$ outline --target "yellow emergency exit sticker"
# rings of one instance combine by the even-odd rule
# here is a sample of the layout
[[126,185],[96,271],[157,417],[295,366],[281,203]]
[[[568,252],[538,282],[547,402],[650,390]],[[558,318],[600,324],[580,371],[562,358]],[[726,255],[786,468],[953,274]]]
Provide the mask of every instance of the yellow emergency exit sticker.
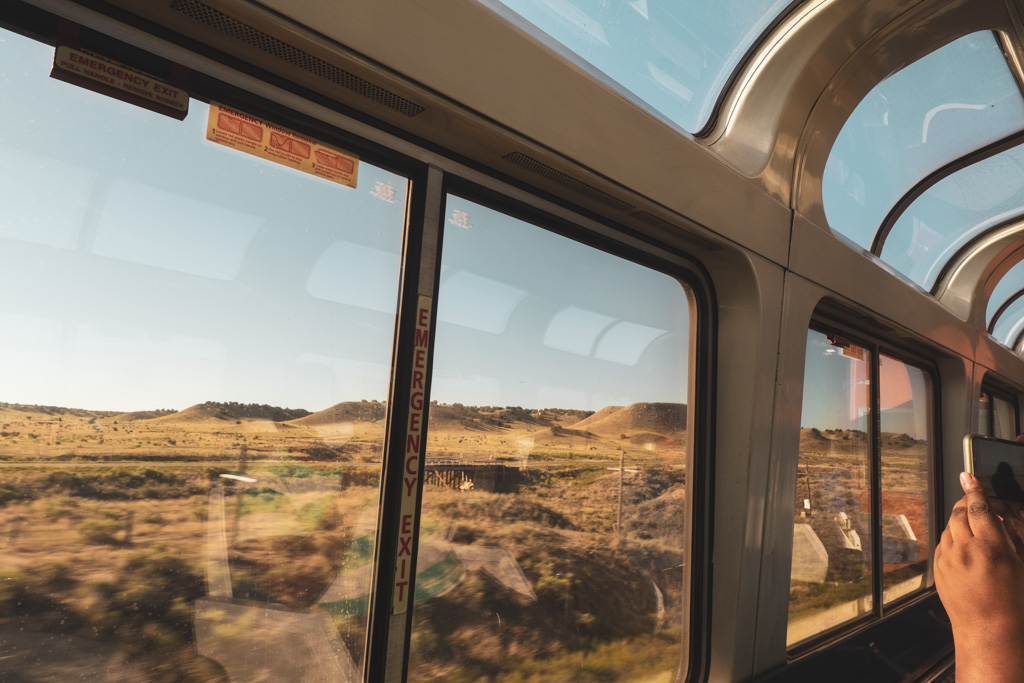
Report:
[[356,188],[359,160],[356,156],[258,118],[216,103],[211,103],[208,120],[206,138],[210,141],[350,187]]

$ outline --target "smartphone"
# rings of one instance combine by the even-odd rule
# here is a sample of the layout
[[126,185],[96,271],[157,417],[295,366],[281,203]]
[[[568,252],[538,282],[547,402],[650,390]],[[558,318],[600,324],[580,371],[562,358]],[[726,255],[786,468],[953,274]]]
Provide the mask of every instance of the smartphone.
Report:
[[990,498],[1007,502],[1024,503],[1024,443],[976,435],[967,435],[964,439],[965,469],[977,478]]

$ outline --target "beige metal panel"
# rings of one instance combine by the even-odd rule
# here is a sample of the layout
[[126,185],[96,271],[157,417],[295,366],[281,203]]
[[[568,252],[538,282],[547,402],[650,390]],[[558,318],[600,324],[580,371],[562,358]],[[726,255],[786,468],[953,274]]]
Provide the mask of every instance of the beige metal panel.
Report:
[[1003,380],[1024,387],[1024,366],[1018,353],[1006,347],[983,331],[980,333],[978,348],[975,360],[977,364],[987,370],[995,371]]
[[937,299],[957,316],[981,331],[987,329],[986,310],[990,296],[1001,278],[1017,263],[1024,259],[1024,222],[1016,222],[997,228],[970,245],[970,249],[958,255],[948,266],[942,277],[935,285],[934,292]]
[[[980,332],[955,316],[935,299],[878,259],[858,247],[849,244],[797,214],[794,221],[790,267],[792,272],[820,285],[844,299],[855,302],[881,320],[894,321],[956,354],[973,359]],[[894,341],[898,342],[900,333],[894,329]]]
[[778,377],[774,387],[775,418],[770,436],[770,464],[765,488],[764,525],[756,620],[757,638],[753,655],[753,674],[758,675],[786,663],[786,625],[788,618],[789,592],[793,537],[793,506],[797,475],[807,332],[814,309],[829,291],[802,278],[788,274],[786,279],[781,326],[778,342]]
[[942,480],[940,488],[943,495],[943,509],[940,515],[942,523],[936,531],[940,535],[953,506],[963,495],[958,476],[963,470],[963,435],[978,432],[978,415],[975,397],[979,395],[981,384],[981,374],[970,360],[962,358],[950,358],[938,360],[942,403],[940,410],[941,421],[939,431],[942,442]]
[[[719,248],[724,240],[695,222],[569,160],[432,92],[401,78],[311,31],[247,2],[236,0],[175,0],[111,0],[148,19],[207,44],[297,85],[354,108],[371,119],[356,119],[298,99],[281,89],[182,49],[67,0],[27,0],[39,6],[118,37],[126,37],[191,68],[240,84],[256,93],[306,111],[316,110],[315,116],[428,163],[441,164],[464,175],[468,166],[449,162],[452,157],[462,157],[551,194],[653,238],[698,253]],[[784,238],[771,243],[775,258],[781,257]],[[348,88],[341,83],[355,80],[357,88]],[[402,128],[416,137],[401,137]],[[431,147],[419,146],[423,140],[433,143]],[[767,216],[758,225],[772,223]],[[508,160],[509,153],[515,154],[516,162]],[[374,98],[364,95],[368,87]],[[375,129],[373,122],[386,125]]]
[[878,0],[854,3],[831,0],[812,0],[799,8],[771,34],[742,71],[723,104],[717,124],[706,140],[712,149],[746,175],[757,178],[770,193],[788,202],[793,175],[793,159],[797,142],[804,129],[809,113],[834,75],[866,39],[913,5],[915,0]]
[[718,308],[718,342],[714,468],[714,568],[712,606],[710,681],[748,680],[752,666],[751,657],[755,635],[752,607],[757,601],[761,557],[764,504],[769,468],[769,437],[772,427],[777,351],[784,271],[768,260],[724,249],[703,261],[715,285]]
[[943,45],[971,32],[986,30],[1014,31],[1013,22],[1002,0],[930,0],[920,3],[865,41],[842,67],[824,90],[807,119],[796,150],[793,207],[820,225],[827,225],[821,199],[821,181],[832,144],[855,107],[878,82]]
[[[581,70],[475,0],[447,0],[443,3],[411,3],[406,0],[381,0],[371,4],[346,5],[325,13],[323,3],[306,0],[270,0],[266,6],[381,65],[380,76],[394,78],[396,73],[532,141],[547,165],[554,149],[557,155],[757,252],[776,263],[784,264],[789,222],[789,210],[677,128],[645,110],[623,94]],[[451,133],[440,120],[431,128],[419,129],[414,120],[397,123],[434,142]],[[245,5],[223,0],[209,0],[224,8]],[[295,26],[281,27],[279,31],[296,31]],[[473,149],[457,151],[474,157]]]

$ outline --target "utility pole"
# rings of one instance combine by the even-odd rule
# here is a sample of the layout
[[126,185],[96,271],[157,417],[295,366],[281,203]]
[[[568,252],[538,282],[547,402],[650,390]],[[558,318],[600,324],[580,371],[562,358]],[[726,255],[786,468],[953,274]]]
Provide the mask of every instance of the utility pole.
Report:
[[624,449],[620,449],[619,485],[618,486],[618,508],[616,528],[617,533],[620,539],[622,535],[622,528],[621,524],[622,520],[622,499],[623,487],[624,465],[624,457],[625,453]]

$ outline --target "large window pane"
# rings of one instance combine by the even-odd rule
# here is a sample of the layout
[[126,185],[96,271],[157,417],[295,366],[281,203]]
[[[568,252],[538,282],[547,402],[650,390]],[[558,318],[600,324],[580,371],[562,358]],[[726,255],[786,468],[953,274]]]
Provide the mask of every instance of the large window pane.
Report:
[[0,560],[0,656],[4,673],[20,681],[68,679],[154,681],[354,680],[364,650],[384,423],[407,180],[363,162],[355,190],[205,141],[208,107],[195,101],[185,122],[174,121],[48,78],[53,50],[7,33],[0,39],[3,105],[0,111],[0,283],[0,493],[0,524],[6,541]]
[[794,536],[787,644],[792,645],[872,611],[872,570],[870,370],[873,355],[866,349],[841,340],[831,343],[826,335],[813,330],[808,333],[795,507]]
[[[989,32],[978,32],[962,37],[910,65],[878,84],[854,110],[834,143],[825,170],[822,189],[825,213],[831,228],[866,249],[889,211],[917,182],[949,162],[1024,127],[1024,101],[995,36]],[[915,244],[929,246],[939,240],[923,235]]]
[[[698,0],[635,0],[631,2],[607,2],[603,0],[500,0],[505,5],[640,99],[648,106],[688,132],[695,133],[704,127],[727,80],[762,32],[791,4],[790,0],[752,0],[709,3]],[[486,3],[495,3],[499,0],[481,0]]]
[[930,377],[924,371],[882,354],[880,358],[879,389],[881,433],[881,486],[883,603],[888,603],[931,583],[930,563],[931,549],[935,544],[932,503],[931,401],[932,393]]
[[670,680],[679,668],[686,640],[688,539],[687,436],[690,313],[686,288],[669,276],[578,243],[458,197],[448,197],[431,404],[410,665],[410,680],[629,680]]

